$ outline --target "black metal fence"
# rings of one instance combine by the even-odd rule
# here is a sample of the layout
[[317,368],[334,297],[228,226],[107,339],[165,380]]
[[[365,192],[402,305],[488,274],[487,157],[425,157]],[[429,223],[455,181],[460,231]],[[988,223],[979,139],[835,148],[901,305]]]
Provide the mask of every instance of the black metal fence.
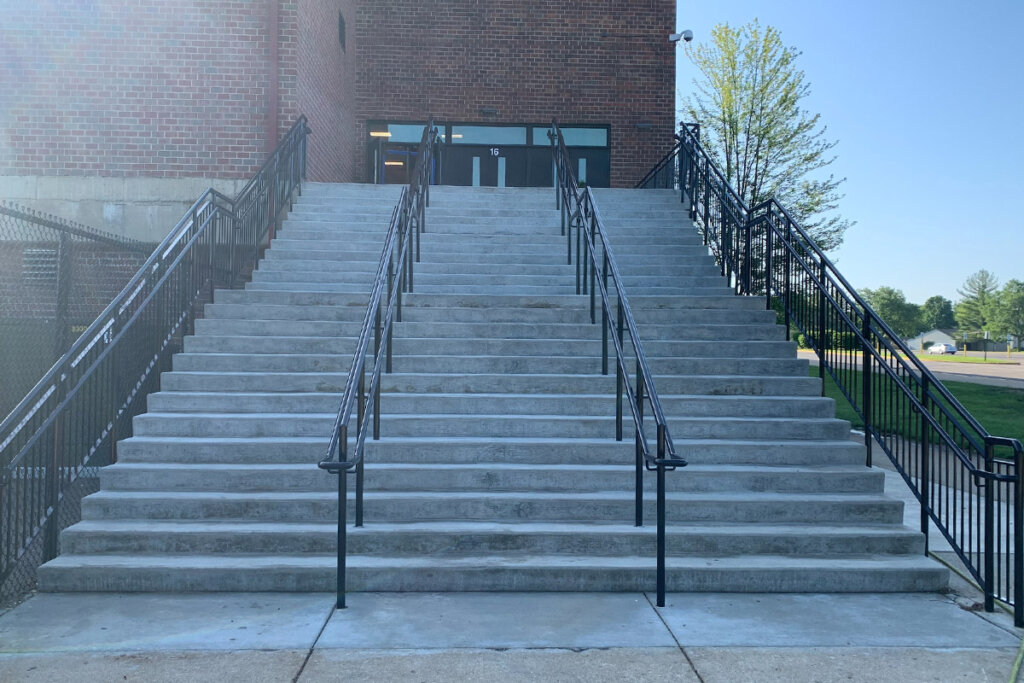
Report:
[[0,424],[0,568],[0,597],[22,591],[33,582],[35,567],[57,555],[59,531],[78,518],[77,501],[96,487],[82,476],[97,466],[116,461],[116,441],[131,436],[132,418],[144,410],[146,394],[157,389],[161,372],[169,369],[172,354],[180,349],[183,336],[190,333],[203,304],[211,299],[214,288],[238,287],[255,266],[304,178],[308,129],[305,117],[300,117],[271,156],[235,200],[209,189],[193,205],[116,296]]
[[[665,473],[688,464],[676,452],[616,262],[607,239],[603,222],[591,189],[579,187],[558,123],[553,119],[551,131],[552,149],[556,180],[556,208],[560,209],[562,234],[567,237],[567,259],[572,264],[574,233],[575,237],[577,294],[589,295],[591,324],[597,322],[597,293],[600,297],[602,337],[602,374],[609,374],[609,338],[615,351],[616,381],[616,440],[623,440],[623,397],[625,393],[634,423],[635,447],[635,526],[643,526],[643,474],[645,469],[656,472],[656,566],[657,606],[665,606],[666,580],[666,518]],[[656,437],[654,450],[650,444],[645,429],[645,404],[649,406]],[[635,369],[628,367],[631,358]],[[629,379],[635,374],[635,384]]]
[[[392,343],[395,323],[402,320],[402,293],[414,290],[414,264],[420,260],[420,236],[425,230],[425,210],[429,204],[429,188],[437,133],[432,118],[424,128],[409,186],[402,189],[399,201],[393,212],[361,329],[326,457],[318,463],[320,468],[338,476],[338,521],[336,605],[338,609],[346,607],[347,515],[348,502],[347,477],[351,471],[355,473],[355,527],[363,526],[364,453],[365,441],[372,422],[372,439],[380,439],[380,415],[381,372],[392,372]],[[350,439],[349,426],[354,408],[357,413],[355,436]],[[372,366],[366,365],[371,338],[373,342]]]
[[991,436],[916,357],[853,288],[792,216],[774,198],[748,210],[699,142],[699,125],[683,125],[675,146],[637,186],[677,189],[704,241],[739,294],[765,297],[766,307],[780,312],[787,327],[801,330],[818,356],[820,376],[829,375],[864,422],[868,466],[872,459],[872,443],[877,441],[921,504],[921,529],[927,540],[932,525],[946,539],[985,595],[985,610],[993,611],[995,599],[1013,607],[1016,626],[1024,626],[1024,530],[1022,526],[1022,446],[1017,440]]

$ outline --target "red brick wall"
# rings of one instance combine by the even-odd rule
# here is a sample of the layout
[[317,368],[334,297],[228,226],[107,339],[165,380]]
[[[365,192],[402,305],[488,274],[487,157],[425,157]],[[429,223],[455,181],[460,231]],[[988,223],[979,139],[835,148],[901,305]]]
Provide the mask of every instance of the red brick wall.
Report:
[[[316,181],[346,181],[355,178],[355,101],[353,86],[355,78],[356,50],[354,33],[356,0],[301,0],[295,21],[296,37],[282,33],[282,123],[287,126],[301,113],[306,113],[314,133],[310,140],[307,170],[309,179]],[[346,28],[346,42],[344,50],[339,41],[339,13],[344,17]],[[296,87],[284,96],[286,83],[294,83]],[[287,62],[294,57],[294,68]],[[284,60],[286,48],[288,60]]]
[[153,176],[162,177],[204,176],[247,177],[259,166],[266,153],[266,90],[270,73],[267,0],[77,0],[36,0],[5,4],[0,30],[0,117],[0,174]]
[[[360,170],[364,168],[366,119],[424,119],[431,114],[438,119],[466,121],[547,122],[554,115],[566,123],[611,123],[612,186],[632,186],[671,145],[674,122],[674,80],[675,46],[666,39],[675,29],[675,0],[588,0],[584,2],[555,3],[537,0],[394,0],[360,3],[356,31],[359,48],[356,88],[360,121],[357,149]],[[479,112],[482,107],[497,108],[497,116],[484,118]],[[641,122],[653,123],[653,130],[639,131],[635,125]]]
[[[310,144],[309,177],[315,180],[353,180],[362,176],[365,132],[362,122],[369,118],[482,120],[480,107],[496,107],[500,121],[543,122],[556,114],[564,123],[610,123],[612,127],[612,183],[631,184],[650,167],[672,139],[674,47],[666,37],[676,26],[673,0],[592,0],[557,4],[535,0],[224,0],[37,0],[6,4],[0,28],[0,82],[16,86],[0,89],[0,175],[80,175],[244,178],[252,174],[297,114],[306,113],[315,132]],[[346,51],[338,43],[338,11],[347,19]],[[654,123],[653,131],[637,131],[637,122]]]

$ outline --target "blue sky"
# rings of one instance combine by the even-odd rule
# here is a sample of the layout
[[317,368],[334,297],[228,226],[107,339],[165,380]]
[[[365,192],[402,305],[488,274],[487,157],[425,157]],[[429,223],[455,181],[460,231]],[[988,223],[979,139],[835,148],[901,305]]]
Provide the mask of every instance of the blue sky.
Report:
[[[984,267],[997,275],[1001,284],[1010,279],[1024,280],[1024,48],[1020,36],[1024,26],[1024,0],[982,0],[972,3],[937,0],[861,0],[857,2],[828,2],[805,0],[678,0],[678,29],[693,29],[695,43],[708,40],[713,25],[724,21],[737,27],[755,18],[780,30],[784,43],[803,52],[798,62],[812,88],[804,108],[821,114],[839,159],[830,167],[837,177],[845,177],[840,213],[858,223],[846,233],[845,244],[831,256],[856,288],[888,286],[903,290],[910,302],[921,303],[935,293],[957,301],[957,289],[970,274]],[[678,48],[677,96],[689,94],[696,71]]]

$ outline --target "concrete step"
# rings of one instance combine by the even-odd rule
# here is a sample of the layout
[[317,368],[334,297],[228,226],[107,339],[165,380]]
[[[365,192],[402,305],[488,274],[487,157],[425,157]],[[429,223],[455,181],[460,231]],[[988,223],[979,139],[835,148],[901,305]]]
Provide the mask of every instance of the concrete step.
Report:
[[[366,465],[366,489],[379,492],[398,491],[537,491],[577,493],[621,490],[633,482],[634,468],[631,464],[603,465],[582,468],[577,465],[485,463],[473,464],[420,464],[375,462]],[[100,469],[101,487],[109,491],[228,491],[237,493],[279,491],[335,491],[338,479],[311,465],[235,465],[225,464],[119,463]],[[880,471],[862,467],[796,467],[693,465],[667,478],[666,490],[690,493],[759,491],[812,493],[816,492],[881,494],[884,477]],[[655,477],[644,478],[645,491],[655,491]],[[350,478],[349,486],[354,489],[354,478]]]
[[[406,308],[403,322],[395,323],[395,340],[424,338],[441,339],[465,337],[521,339],[532,336],[552,340],[601,339],[601,324],[591,324],[585,311],[572,318],[583,318],[578,322],[541,322],[528,320],[505,322],[458,322],[450,320],[447,314],[419,322],[408,320],[412,309]],[[776,339],[779,335],[768,326],[757,324],[740,325],[741,330],[757,331],[763,328],[771,331],[757,336],[772,338],[768,340],[753,339],[742,341],[699,339],[679,339],[678,328],[672,325],[656,326],[643,326],[642,342],[648,356],[665,355],[689,355],[710,356],[717,353],[733,357],[742,356],[762,358],[794,358],[796,351],[796,343]],[[302,345],[303,341],[315,339],[332,343],[331,339],[345,337],[356,338],[362,327],[362,320],[340,321],[301,321],[230,318],[203,318],[195,321],[196,339],[208,336],[239,339],[269,337]],[[709,311],[698,314],[704,318],[721,315],[723,319],[742,320],[740,312],[721,313]],[[186,349],[197,348],[188,345],[208,343],[186,341]],[[712,326],[711,330],[702,336],[721,330]],[[696,333],[688,332],[687,336],[696,337]],[[296,351],[307,352],[297,346]]]
[[[328,264],[327,268],[324,261],[304,261],[292,259],[270,262],[264,261],[252,275],[256,281],[277,279],[304,282],[313,285],[349,273],[364,273],[370,282],[377,271],[379,260],[350,261],[341,266]],[[631,276],[673,277],[707,273],[711,266],[710,258],[699,257],[682,259],[670,265],[658,266],[647,266],[641,265],[631,268]],[[415,266],[415,275],[438,274],[467,275],[496,274],[496,268],[491,264],[473,262],[465,263],[447,263],[421,259]],[[530,264],[520,264],[503,272],[509,274],[570,275],[575,283],[575,265],[566,263],[564,259],[556,263]]]
[[[615,372],[607,376],[596,374],[601,369],[595,364],[592,374],[580,375],[558,374],[494,374],[461,372],[445,373],[407,373],[399,366],[394,373],[382,375],[381,384],[382,392],[408,391],[419,393],[463,393],[530,392],[539,394],[556,393],[611,393],[615,391]],[[348,375],[338,372],[187,372],[173,371],[161,375],[161,386],[164,391],[322,392],[341,393]],[[660,393],[715,395],[772,396],[821,396],[820,379],[804,376],[777,377],[763,376],[674,376],[658,375],[656,387]]]
[[[218,303],[206,305],[206,317],[257,320],[287,320],[362,321],[365,315],[370,286],[366,285],[366,293],[350,292],[287,292],[259,291],[233,292],[238,303]],[[783,339],[785,331],[765,322],[774,317],[774,313],[762,311],[693,308],[689,309],[659,309],[633,312],[642,338],[664,338],[666,331],[674,338],[707,339],[710,333],[717,334],[715,338],[727,341],[737,334],[748,333],[755,339]],[[550,306],[526,307],[502,306],[500,300],[508,296],[477,297],[476,304],[454,307],[429,305],[424,294],[403,295],[402,322],[525,323],[562,323],[585,324],[590,322],[590,313],[585,297],[573,297],[571,307]],[[715,325],[742,327],[750,329],[702,329]],[[654,329],[658,326],[686,326],[685,330],[673,329],[662,331]],[[602,311],[599,307],[596,312],[596,320],[601,321]],[[282,303],[268,303],[275,300]]]
[[[351,555],[374,554],[395,557],[458,557],[465,554],[516,553],[534,555],[570,554],[600,557],[630,556],[653,557],[656,551],[651,527],[636,527],[631,524],[577,525],[564,523],[523,523],[514,525],[483,522],[440,522],[432,523],[374,523],[349,530],[347,545]],[[140,522],[128,521],[85,521],[61,537],[64,551],[79,554],[186,554],[263,553],[273,555],[331,554],[336,552],[336,525],[331,523],[213,522]],[[666,529],[666,549],[673,557],[702,556],[719,558],[747,555],[797,556],[801,555],[849,557],[880,554],[923,555],[923,536],[910,530],[883,525],[874,526],[743,524],[714,526],[674,524]]]
[[[380,441],[367,440],[367,460],[371,462],[448,463],[550,463],[555,456],[561,464],[590,465],[617,465],[633,463],[635,446],[628,441],[616,442],[610,437],[594,439],[536,438],[493,439],[489,438],[395,437],[385,431]],[[326,458],[329,436],[303,437],[149,437],[137,435],[122,441],[118,447],[119,463],[148,463],[297,464],[308,466]],[[865,461],[864,447],[845,438],[833,441],[756,440],[744,439],[675,439],[676,452],[692,464],[798,466],[863,466]]]
[[[635,495],[627,491],[567,493],[557,492],[461,492],[365,492],[364,515],[368,520],[396,522],[423,521],[559,521],[628,523],[633,521]],[[337,491],[271,492],[234,492],[100,491],[82,500],[82,519],[222,520],[238,520],[288,522],[331,521],[337,518]],[[902,524],[902,502],[870,494],[817,494],[744,492],[714,493],[668,492],[666,516],[672,523],[756,523],[767,519],[776,524],[802,523]],[[654,519],[655,510],[653,496],[647,496],[644,503],[645,518]],[[350,514],[354,514],[354,501],[350,499]]]
[[[525,341],[517,348],[515,342],[507,340],[480,340],[480,349],[471,344],[436,344],[438,352],[425,355],[403,355],[395,364],[395,369],[409,373],[449,374],[459,372],[490,374],[588,374],[600,372],[600,350],[596,341],[581,348],[559,345],[543,348]],[[328,372],[348,372],[352,359],[349,354],[250,353],[180,353],[173,356],[173,369],[177,372],[271,372],[275,373]],[[804,359],[762,358],[690,358],[660,357],[651,361],[655,375],[759,375],[807,377],[808,361]],[[508,349],[510,355],[498,355],[502,347]],[[433,347],[429,344],[424,344],[426,350]],[[594,355],[582,355],[588,351]]]
[[[419,393],[382,393],[381,408],[383,414],[443,413],[601,415],[614,411],[615,399],[613,394],[550,394],[478,393],[420,394]],[[147,407],[151,412],[254,413],[333,413],[339,410],[341,393],[172,392],[165,391],[151,394],[147,397]],[[803,397],[687,396],[661,394],[659,401],[669,416],[830,417],[834,414],[834,402],[828,398]]]
[[[347,588],[352,591],[499,591],[513,585],[520,591],[649,591],[654,584],[654,560],[649,557],[595,558],[573,555],[516,557],[501,553],[468,561],[463,558],[393,558],[359,555],[348,557]],[[291,556],[177,555],[71,555],[59,557],[39,570],[40,585],[47,591],[91,590],[124,591],[126,585],[135,591],[302,591],[329,592],[335,589],[335,557],[328,555]],[[917,592],[942,590],[948,579],[948,570],[928,558],[899,556],[819,558],[813,557],[787,558],[770,555],[719,559],[712,563],[703,558],[670,558],[665,582],[670,592]]]
[[[538,437],[587,438],[612,437],[615,432],[614,416],[515,415],[465,414],[391,414],[382,419],[382,428],[389,436],[442,437]],[[336,417],[335,413],[308,413],[300,414],[278,413],[148,413],[133,418],[133,433],[140,436],[237,437],[329,436]],[[764,438],[837,440],[849,433],[849,422],[827,418],[694,417],[666,416],[673,438],[715,439]],[[627,419],[624,424],[625,439],[632,436],[633,422]]]
[[[476,338],[456,335],[437,324],[438,332],[448,332],[446,336],[416,337],[403,335],[393,337],[393,354],[405,356],[430,354],[435,355],[489,354],[498,355],[546,355],[553,356],[576,355],[597,358],[602,352],[602,343],[595,327],[581,325],[574,331],[578,334],[590,333],[587,338],[554,338],[560,343],[552,343],[552,339],[527,338],[527,330],[518,330],[520,337],[490,337]],[[344,337],[237,336],[200,335],[185,338],[185,353],[273,354],[287,348],[297,354],[342,354],[354,352],[359,325],[352,323],[353,333]],[[725,359],[739,355],[748,360],[771,359],[793,363],[791,347],[785,342],[754,342],[746,344],[732,341],[729,347],[721,348],[708,341],[679,342],[666,340],[644,343],[648,358],[698,358],[709,360],[718,357]],[[628,357],[633,357],[633,348],[627,339],[624,350]],[[609,354],[614,354],[613,346],[609,344]],[[402,333],[409,329],[403,325]]]
[[[393,339],[394,353],[403,354],[424,348],[422,344],[448,344],[460,339],[472,339],[476,342],[506,340],[514,343],[529,342],[533,345],[542,344],[553,351],[562,346],[587,349],[594,345],[594,354],[600,353],[600,327],[585,324],[536,326],[512,323],[504,325],[403,323],[395,326],[401,330]],[[184,352],[193,353],[230,351],[240,353],[270,353],[288,348],[298,353],[341,353],[354,350],[361,324],[351,323],[337,336],[318,335],[296,336],[273,335],[274,329],[263,329],[263,334],[212,334],[212,332],[243,332],[243,326],[232,328],[226,324],[234,322],[219,320],[217,325],[202,326],[204,332],[184,339]],[[663,356],[708,357],[793,358],[796,345],[791,342],[731,342],[647,340],[642,344],[649,358]],[[538,327],[546,327],[545,340],[531,339],[529,333],[537,331]],[[632,354],[632,345],[626,340],[627,353]],[[253,330],[260,324],[253,322]]]

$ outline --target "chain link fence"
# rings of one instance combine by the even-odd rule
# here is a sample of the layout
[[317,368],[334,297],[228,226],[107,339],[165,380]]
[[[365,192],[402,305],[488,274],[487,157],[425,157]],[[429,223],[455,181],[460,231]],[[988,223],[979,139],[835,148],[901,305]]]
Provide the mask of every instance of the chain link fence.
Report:
[[84,226],[50,216],[45,216],[14,205],[0,202],[0,418],[8,414],[77,338],[117,295],[148,257],[153,246],[118,237]]

